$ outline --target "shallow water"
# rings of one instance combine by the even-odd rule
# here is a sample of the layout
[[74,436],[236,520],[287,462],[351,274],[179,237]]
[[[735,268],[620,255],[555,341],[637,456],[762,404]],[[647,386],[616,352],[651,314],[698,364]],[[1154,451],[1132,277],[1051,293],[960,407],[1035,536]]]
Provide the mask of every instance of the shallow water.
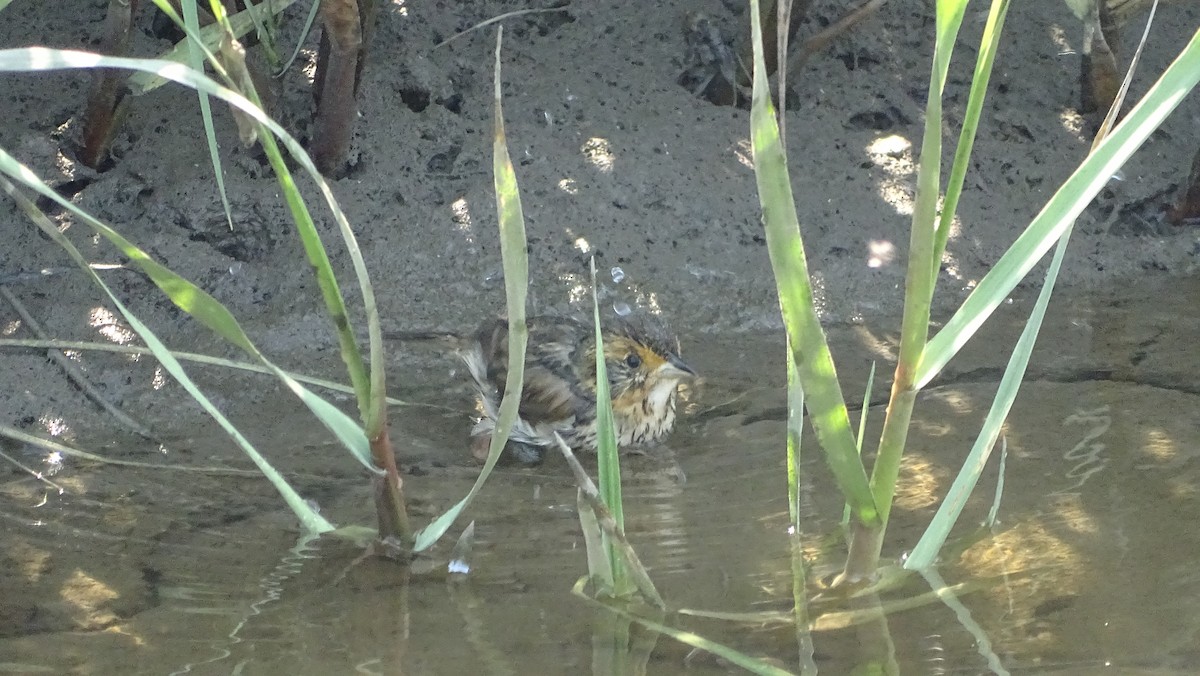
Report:
[[[460,674],[615,673],[603,628],[612,620],[569,592],[586,569],[572,483],[561,461],[552,459],[540,468],[499,470],[471,511],[477,531],[470,577],[451,583],[443,571],[452,537],[411,574],[337,541],[300,542],[290,517],[266,482],[252,478],[67,462],[52,478],[62,494],[17,471],[0,482],[4,593],[0,599],[0,673]],[[1008,425],[1008,466],[998,524],[983,539],[959,541],[938,571],[948,584],[967,583],[959,610],[936,601],[888,614],[887,627],[900,673],[1200,674],[1200,529],[1200,369],[1192,340],[1200,326],[1198,282],[1176,282],[1168,289],[1129,289],[1095,300],[1074,296],[1058,303]],[[783,349],[774,338],[690,336],[690,358],[706,375],[669,445],[625,464],[628,533],[670,606],[738,612],[790,610],[792,594],[781,442],[784,430],[782,384],[770,357]],[[1022,309],[1020,303],[920,401],[884,558],[893,562],[915,543],[974,437]],[[340,524],[372,522],[369,494],[360,471],[290,406],[281,405],[257,436],[301,491]],[[416,519],[422,523],[464,495],[475,471],[467,461],[463,412],[403,407],[393,417]],[[804,450],[804,546],[811,567],[809,597],[838,570],[845,549],[837,536],[841,505],[814,444]],[[798,651],[794,627],[672,617],[668,621],[795,671]],[[814,661],[824,674],[849,673],[869,655],[864,626],[836,628],[838,604],[827,604],[816,621]],[[620,656],[654,674],[728,672],[737,668],[669,639],[634,630],[638,651]],[[835,349],[850,399],[858,398],[870,359],[884,359],[895,344],[888,330],[859,326],[834,330]],[[223,438],[208,433],[168,442],[174,462],[196,465],[235,464],[241,460]],[[957,531],[964,538],[989,508],[997,476],[994,458]],[[455,406],[463,389],[438,384],[405,396]],[[929,590],[919,577],[882,597],[886,607]],[[107,454],[147,460],[133,445],[113,444]],[[872,439],[884,411],[872,407]]]

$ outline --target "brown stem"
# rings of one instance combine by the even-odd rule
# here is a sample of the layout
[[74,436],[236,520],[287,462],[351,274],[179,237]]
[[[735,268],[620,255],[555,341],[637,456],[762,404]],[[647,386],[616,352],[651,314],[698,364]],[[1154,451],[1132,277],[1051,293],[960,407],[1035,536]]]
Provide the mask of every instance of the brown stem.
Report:
[[314,84],[314,92],[317,108],[312,154],[315,164],[322,173],[329,174],[337,172],[346,162],[355,119],[357,114],[356,96],[361,80],[377,7],[375,0],[321,0],[320,10],[324,27],[321,38]]
[[1119,42],[1119,33],[1117,25],[1110,13],[1104,0],[1095,0],[1085,21],[1085,33],[1082,52],[1080,81],[1081,93],[1080,110],[1084,113],[1098,112],[1104,114],[1111,106],[1121,85],[1121,78],[1117,68],[1115,49]]
[[[79,155],[80,161],[86,166],[95,169],[107,158],[113,137],[124,116],[127,90],[126,85],[128,75],[119,70],[101,68],[94,71],[93,82],[88,94],[84,116],[83,140]],[[99,52],[109,56],[124,56],[128,50],[132,28],[132,18],[136,13],[139,0],[110,0],[104,23],[104,33]]]
[[876,574],[886,528],[882,525],[870,527],[852,519],[849,549],[844,569],[835,581],[834,586],[839,587],[846,585],[854,587],[871,582]]
[[384,469],[385,475],[374,477],[375,501],[379,527],[379,536],[383,541],[391,538],[398,539],[407,547],[412,543],[412,529],[407,515],[403,493],[403,481],[398,471],[386,424],[380,433],[370,440],[370,446],[375,466]]

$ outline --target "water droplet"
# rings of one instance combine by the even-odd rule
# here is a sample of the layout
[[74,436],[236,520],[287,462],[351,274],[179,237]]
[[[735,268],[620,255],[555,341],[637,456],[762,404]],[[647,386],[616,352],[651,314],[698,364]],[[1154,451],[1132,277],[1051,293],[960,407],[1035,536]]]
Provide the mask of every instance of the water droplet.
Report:
[[243,267],[243,263],[239,261],[233,263],[229,266],[228,271],[230,275],[238,275],[241,271]]
[[610,271],[611,276],[614,283],[621,283],[625,278],[625,273],[622,268],[618,266],[613,266]]
[[624,317],[629,315],[632,311],[631,307],[626,303],[622,301],[615,301],[613,304],[613,311],[619,316]]

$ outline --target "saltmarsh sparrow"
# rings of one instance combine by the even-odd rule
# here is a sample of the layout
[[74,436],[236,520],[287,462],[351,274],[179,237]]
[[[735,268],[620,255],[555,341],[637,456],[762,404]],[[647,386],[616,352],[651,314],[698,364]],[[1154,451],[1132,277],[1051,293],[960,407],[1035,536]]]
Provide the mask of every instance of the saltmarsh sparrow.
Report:
[[[569,317],[535,316],[527,319],[528,335],[526,364],[518,419],[511,431],[507,448],[520,463],[539,463],[547,447],[553,447],[556,431],[573,451],[596,452],[596,375],[594,330],[591,325]],[[681,358],[678,341],[654,318],[618,318],[603,327],[604,350],[618,446],[652,443],[669,433],[675,423],[677,391],[682,382],[697,375]],[[505,319],[493,319],[485,322],[472,336],[439,335],[451,339],[474,381],[480,417],[471,432],[475,457],[485,457],[503,394],[508,363],[508,327]],[[430,334],[388,334],[395,338],[434,337]]]

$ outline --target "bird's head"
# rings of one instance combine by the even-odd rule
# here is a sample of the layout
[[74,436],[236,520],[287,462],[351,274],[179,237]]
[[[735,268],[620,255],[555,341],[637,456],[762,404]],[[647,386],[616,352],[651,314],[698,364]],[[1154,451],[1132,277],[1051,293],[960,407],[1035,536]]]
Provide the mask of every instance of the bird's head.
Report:
[[[614,411],[616,415],[631,415],[640,410],[645,414],[663,410],[669,401],[673,400],[680,383],[696,376],[695,371],[682,360],[678,341],[661,323],[652,319],[632,320],[625,319],[604,330],[605,361]],[[594,360],[589,370],[594,377]]]

